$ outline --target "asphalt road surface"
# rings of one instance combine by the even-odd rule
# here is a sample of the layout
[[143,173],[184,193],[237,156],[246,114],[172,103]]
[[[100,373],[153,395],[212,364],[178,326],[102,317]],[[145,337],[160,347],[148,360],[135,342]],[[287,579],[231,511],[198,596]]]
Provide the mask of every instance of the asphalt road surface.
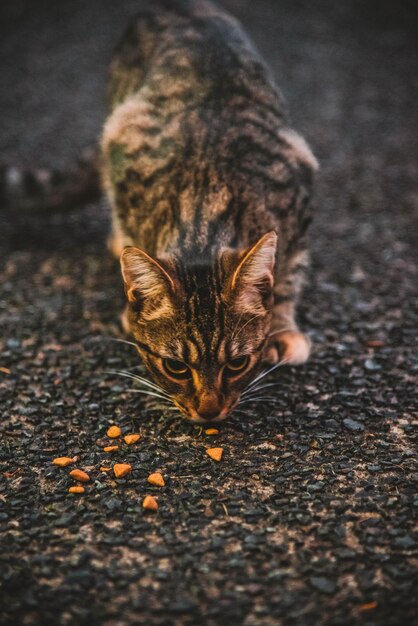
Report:
[[[270,64],[288,102],[294,126],[307,137],[321,163],[316,192],[316,216],[311,231],[312,271],[300,311],[301,325],[311,334],[315,350],[305,367],[279,370],[271,379],[279,382],[274,405],[250,404],[247,419],[237,417],[222,424],[216,437],[148,406],[142,396],[130,392],[131,382],[106,372],[138,365],[132,346],[110,340],[123,336],[117,319],[123,302],[118,266],[105,249],[110,217],[105,203],[82,207],[67,215],[21,216],[0,213],[0,623],[18,625],[186,625],[303,626],[356,624],[394,626],[418,622],[416,516],[418,500],[416,389],[417,364],[413,362],[417,315],[416,273],[418,181],[417,33],[413,2],[225,0],[224,4],[241,19]],[[3,163],[64,167],[85,147],[95,142],[103,120],[103,81],[113,45],[141,2],[108,0],[67,2],[3,0],[0,10],[0,143]],[[84,495],[68,494],[70,469],[53,466],[50,460],[60,456],[79,457],[73,466],[90,472]],[[141,432],[141,441],[112,453],[103,453],[108,425],[118,423],[124,433]],[[131,463],[133,470],[124,480],[98,469],[116,462]],[[146,494],[158,495],[159,512],[146,514],[141,503]],[[155,470],[165,477],[164,488],[150,486],[145,479]],[[223,447],[223,459],[217,464],[204,453],[207,447]]]

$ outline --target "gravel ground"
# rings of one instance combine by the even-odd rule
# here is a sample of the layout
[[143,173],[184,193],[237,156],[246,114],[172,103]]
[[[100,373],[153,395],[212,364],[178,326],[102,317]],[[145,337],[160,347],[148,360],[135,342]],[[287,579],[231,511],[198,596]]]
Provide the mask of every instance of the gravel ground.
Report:
[[[138,365],[132,347],[109,339],[122,336],[118,320],[123,301],[117,265],[105,250],[109,214],[104,204],[82,207],[71,214],[46,217],[5,215],[0,219],[0,405],[1,409],[0,484],[0,623],[18,625],[193,625],[298,626],[359,624],[393,626],[418,623],[417,576],[417,422],[413,395],[418,367],[413,358],[417,313],[415,265],[418,173],[416,79],[418,55],[412,2],[397,2],[228,0],[224,5],[241,18],[270,63],[287,98],[295,125],[307,136],[322,164],[316,192],[316,219],[311,231],[313,267],[301,309],[301,323],[314,340],[315,350],[307,366],[280,370],[276,407],[252,405],[247,419],[229,419],[214,438],[180,420],[170,420],[129,393],[130,384],[105,372],[111,369]],[[1,34],[0,143],[5,161],[62,166],[94,139],[102,123],[104,74],[112,46],[139,2],[64,2],[3,0]],[[132,463],[133,473],[118,482],[98,468],[112,462],[102,450],[109,424],[118,423],[125,433],[139,431],[143,438],[133,446],[122,445],[111,460]],[[89,470],[92,478],[83,496],[69,494],[68,468],[54,467],[50,460],[65,455],[79,457],[75,466]],[[142,511],[144,494],[158,495],[159,511],[155,514]],[[166,477],[165,488],[147,486],[146,476],[157,469]],[[218,464],[204,453],[208,446],[222,446],[225,455]]]

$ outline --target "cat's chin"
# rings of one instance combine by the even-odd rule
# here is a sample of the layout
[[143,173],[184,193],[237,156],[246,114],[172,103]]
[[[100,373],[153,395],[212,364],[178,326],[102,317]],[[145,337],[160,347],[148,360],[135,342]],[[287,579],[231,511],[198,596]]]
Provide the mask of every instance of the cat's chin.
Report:
[[207,424],[218,423],[223,421],[230,415],[231,411],[232,410],[228,410],[228,412],[223,415],[218,416],[214,418],[206,419],[208,418],[203,418],[197,415],[195,416],[183,413],[183,417],[189,421],[190,421],[197,424]]
[[187,420],[196,424],[203,424],[207,425],[221,422],[225,420],[228,416],[229,414],[224,417],[219,417],[211,419],[204,419],[199,417],[195,418],[190,416],[184,416]]
[[209,424],[218,423],[223,421],[229,417],[237,405],[238,404],[238,400],[228,407],[224,407],[221,411],[219,415],[215,417],[207,418],[201,416],[195,411],[188,413],[181,411],[184,418],[196,424]]

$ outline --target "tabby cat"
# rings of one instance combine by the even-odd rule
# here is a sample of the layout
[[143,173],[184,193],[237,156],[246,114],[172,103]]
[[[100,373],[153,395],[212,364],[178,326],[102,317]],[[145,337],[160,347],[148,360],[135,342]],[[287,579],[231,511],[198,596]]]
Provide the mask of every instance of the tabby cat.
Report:
[[287,126],[282,98],[268,70],[235,19],[207,0],[182,0],[160,4],[139,14],[119,43],[111,67],[108,92],[109,112],[102,136],[102,180],[113,211],[113,230],[109,246],[120,260],[127,300],[123,321],[155,383],[185,416],[195,422],[224,419],[238,404],[242,392],[253,381],[262,362],[300,364],[308,358],[311,343],[295,323],[295,307],[307,265],[305,233],[311,217],[310,201],[313,173],[318,164],[302,137]]

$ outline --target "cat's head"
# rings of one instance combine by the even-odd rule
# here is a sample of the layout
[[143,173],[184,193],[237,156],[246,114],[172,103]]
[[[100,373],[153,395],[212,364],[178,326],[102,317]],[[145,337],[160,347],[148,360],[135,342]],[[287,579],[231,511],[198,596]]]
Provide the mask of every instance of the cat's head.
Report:
[[154,259],[140,249],[133,247],[124,248],[121,258],[122,273],[128,302],[127,315],[130,331],[135,340],[139,352],[152,377],[171,397],[173,402],[186,417],[194,421],[222,420],[236,406],[241,393],[256,376],[270,326],[277,235],[273,231],[262,236],[252,247],[239,251],[228,249],[220,250],[215,259],[210,261],[200,258],[186,264],[181,259],[173,257]]

